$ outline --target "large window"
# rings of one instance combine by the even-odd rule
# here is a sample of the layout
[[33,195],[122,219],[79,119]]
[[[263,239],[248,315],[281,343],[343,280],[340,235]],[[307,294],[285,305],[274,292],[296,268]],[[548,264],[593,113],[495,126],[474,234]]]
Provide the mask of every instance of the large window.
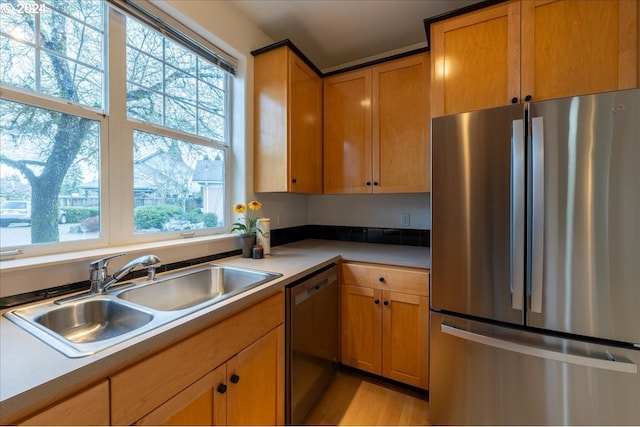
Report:
[[[141,21],[111,9],[102,1],[62,0],[23,2],[4,0],[0,23],[0,251],[20,249],[26,254],[42,253],[211,233],[225,231],[226,201],[225,179],[229,142],[229,91],[231,75],[222,69],[213,52],[171,36],[180,33],[174,28],[162,34],[153,27],[157,20]],[[109,66],[110,62],[118,63],[124,57],[124,67]]]

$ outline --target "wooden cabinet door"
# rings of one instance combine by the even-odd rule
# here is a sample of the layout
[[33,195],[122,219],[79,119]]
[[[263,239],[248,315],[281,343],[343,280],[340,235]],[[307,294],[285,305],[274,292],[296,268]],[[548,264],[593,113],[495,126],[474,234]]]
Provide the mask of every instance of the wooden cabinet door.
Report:
[[534,101],[638,87],[638,0],[605,0],[595,1],[551,0],[533,1],[522,1],[522,95],[530,95]]
[[102,425],[106,426],[110,425],[109,402],[109,382],[105,380],[54,405],[18,423],[18,425]]
[[371,95],[371,68],[366,68],[325,78],[323,83],[324,95],[324,193],[330,194],[349,193],[370,193],[372,188]]
[[222,365],[203,377],[138,421],[135,425],[226,425],[226,391],[227,387],[226,380],[226,365]]
[[520,95],[520,3],[511,1],[483,9],[436,23],[431,27],[431,59],[432,63],[431,78],[431,112],[433,117],[499,106],[519,101]]
[[373,98],[373,193],[429,192],[430,162],[430,136],[429,127],[430,119],[429,96],[429,54],[420,54],[374,66],[372,70]]
[[290,183],[288,174],[289,170],[288,141],[288,91],[289,53],[287,47],[281,47],[255,57],[254,62],[254,192],[284,192],[288,190]]
[[322,80],[308,65],[290,51],[289,74],[290,94],[288,112],[289,118],[290,192],[322,194]]
[[380,375],[381,371],[381,291],[373,288],[346,285],[342,285],[342,322],[341,359],[344,364],[369,372]]
[[428,297],[387,291],[383,291],[382,322],[382,376],[424,389],[428,389],[428,337],[429,325]]
[[284,333],[282,324],[239,353],[227,362],[227,382],[229,386],[227,393],[227,425],[282,425],[284,421]]
[[286,46],[256,56],[254,63],[254,192],[279,192],[322,193],[322,82],[320,77],[302,60]]

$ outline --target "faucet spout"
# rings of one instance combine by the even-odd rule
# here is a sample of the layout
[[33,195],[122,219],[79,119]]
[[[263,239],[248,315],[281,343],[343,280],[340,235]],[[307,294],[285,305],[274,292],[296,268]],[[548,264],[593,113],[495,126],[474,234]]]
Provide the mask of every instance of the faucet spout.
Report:
[[128,274],[138,266],[148,267],[157,264],[161,261],[157,256],[150,254],[134,259],[122,267],[108,278],[106,271],[106,262],[102,263],[95,262],[91,264],[94,270],[99,270],[99,273],[94,274],[92,269],[92,280],[91,293],[104,293],[112,286]]

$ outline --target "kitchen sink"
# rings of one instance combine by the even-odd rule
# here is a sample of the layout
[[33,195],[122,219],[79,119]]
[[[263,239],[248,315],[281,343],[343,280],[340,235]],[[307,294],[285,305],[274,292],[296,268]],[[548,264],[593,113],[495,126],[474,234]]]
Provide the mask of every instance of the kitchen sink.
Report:
[[105,340],[125,334],[141,327],[150,322],[153,318],[152,314],[132,307],[111,299],[91,299],[66,305],[37,316],[32,321],[59,335],[63,338],[74,343],[92,342]]
[[53,301],[37,303],[7,312],[4,316],[45,343],[69,357],[81,357],[93,354],[211,305],[272,280],[281,275],[261,271],[211,264],[163,274],[154,279],[127,283],[104,294],[92,294],[86,293]]
[[58,350],[71,357],[85,356],[134,336],[143,328],[154,320],[154,314],[149,310],[126,303],[105,295],[94,295],[59,305],[54,302],[41,303],[8,312],[5,316],[35,336]]
[[218,265],[209,265],[173,274],[125,291],[119,294],[118,297],[127,301],[157,310],[164,311],[175,311],[189,309],[202,304],[210,305],[249,289],[258,286],[279,276],[278,274]]

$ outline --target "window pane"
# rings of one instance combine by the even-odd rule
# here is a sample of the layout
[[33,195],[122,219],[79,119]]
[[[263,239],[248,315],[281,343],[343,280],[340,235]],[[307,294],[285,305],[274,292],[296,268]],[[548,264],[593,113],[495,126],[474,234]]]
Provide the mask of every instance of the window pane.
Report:
[[11,38],[27,43],[34,43],[34,33],[31,22],[32,22],[32,18],[27,14],[17,12],[17,6],[15,11],[11,8],[6,12],[0,13],[0,32],[1,32],[7,35]]
[[165,124],[169,127],[183,130],[183,131],[195,134],[196,132],[196,122],[195,107],[187,103],[178,101],[171,98],[166,98],[166,119]]
[[[2,82],[60,98],[66,100],[102,109],[103,105],[104,35],[103,27],[104,5],[100,2],[88,2],[80,0],[48,3],[41,13],[33,14],[23,14],[26,21],[20,21],[15,17],[18,13],[2,14],[3,31],[12,31],[3,35],[0,45],[0,57],[3,63]],[[42,64],[35,62],[38,55],[41,59]],[[40,36],[34,38],[34,33]]]
[[198,118],[199,128],[199,134],[206,137],[216,140],[224,141],[224,118],[215,114],[209,112],[205,110],[200,110]]
[[[127,17],[127,80],[128,84],[127,103],[128,117],[146,121],[184,132],[212,139],[226,145],[226,141],[228,121],[226,111],[228,94],[227,85],[228,74],[183,46],[163,36],[132,18]],[[153,93],[161,95],[162,108],[158,108],[157,99],[151,99]],[[211,123],[204,122],[213,119]]]
[[132,84],[128,84],[127,96],[128,102],[128,113],[129,117],[135,119],[161,125],[163,124],[163,98],[161,94],[144,89]]
[[196,73],[196,55],[179,45],[166,38],[166,46],[165,57],[166,63],[180,69],[185,72],[195,75]]
[[[41,59],[41,93],[65,99],[70,99],[81,104],[98,108],[101,108],[102,100],[102,73],[92,68],[86,67],[71,61],[52,55],[44,55]],[[60,85],[60,79],[62,75],[66,83]],[[72,74],[67,75],[65,70],[73,70]]]
[[154,134],[134,130],[134,221],[136,234],[224,227],[224,151]]
[[0,224],[4,228],[0,234],[0,247],[89,239],[100,237],[100,181],[99,177],[100,141],[100,123],[96,121],[0,99],[0,150],[2,154],[0,165],[0,196],[2,205],[0,209]]
[[162,91],[164,78],[162,62],[133,48],[127,47],[127,81],[157,91]]
[[1,72],[0,77],[2,82],[25,89],[35,90],[35,76],[33,72],[35,68],[35,49],[30,46],[19,43],[9,38],[0,36],[0,61],[2,64],[0,68]]
[[158,59],[162,60],[164,47],[163,38],[159,33],[133,19],[127,17],[126,23],[127,39],[127,45],[154,57]]

